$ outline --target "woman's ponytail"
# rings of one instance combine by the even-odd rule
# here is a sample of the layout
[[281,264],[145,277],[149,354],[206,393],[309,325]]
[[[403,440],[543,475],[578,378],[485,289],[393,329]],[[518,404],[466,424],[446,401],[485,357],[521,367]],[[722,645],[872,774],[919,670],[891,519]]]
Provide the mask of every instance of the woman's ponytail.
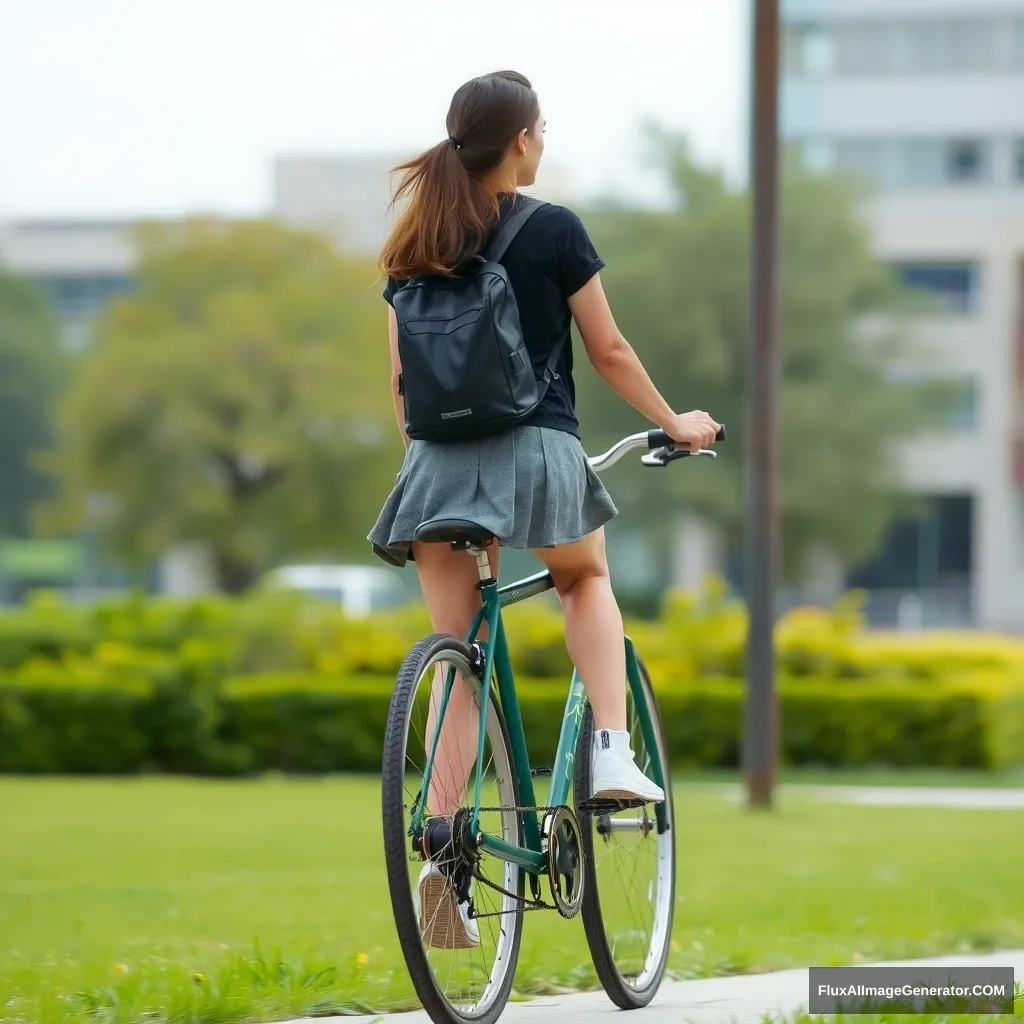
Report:
[[448,137],[429,150],[393,169],[404,173],[390,205],[408,200],[382,250],[379,267],[385,275],[401,280],[428,274],[449,275],[482,245],[498,219],[498,198],[486,185],[483,176],[501,163],[512,141],[523,128],[532,128],[539,115],[539,103],[528,80],[514,72],[500,72],[467,82],[454,95],[447,119]]

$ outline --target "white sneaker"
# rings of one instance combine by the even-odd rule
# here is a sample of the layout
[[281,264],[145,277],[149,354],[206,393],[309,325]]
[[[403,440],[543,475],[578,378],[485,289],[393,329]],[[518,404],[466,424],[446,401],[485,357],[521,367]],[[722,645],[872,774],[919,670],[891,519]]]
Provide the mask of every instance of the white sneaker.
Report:
[[[644,775],[636,763],[625,739],[625,733],[621,739],[616,737],[617,742],[608,742],[608,733],[600,732],[595,745],[592,767],[592,794],[595,799],[624,800],[641,800],[651,803],[659,803],[665,799],[664,791]],[[626,749],[618,749],[621,745]]]
[[478,925],[469,915],[469,906],[467,902],[458,902],[452,880],[445,875],[437,864],[432,861],[426,864],[420,874],[414,901],[421,934],[430,947],[445,949],[463,949],[475,947],[481,943]]

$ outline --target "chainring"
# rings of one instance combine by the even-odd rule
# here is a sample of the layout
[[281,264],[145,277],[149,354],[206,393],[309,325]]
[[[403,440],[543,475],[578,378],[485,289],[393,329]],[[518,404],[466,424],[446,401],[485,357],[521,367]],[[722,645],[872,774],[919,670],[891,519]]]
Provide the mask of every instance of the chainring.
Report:
[[547,857],[548,878],[551,895],[555,908],[563,918],[570,919],[576,916],[582,905],[585,881],[584,860],[581,830],[575,815],[569,807],[561,805],[550,810],[544,817],[542,832],[542,850]]

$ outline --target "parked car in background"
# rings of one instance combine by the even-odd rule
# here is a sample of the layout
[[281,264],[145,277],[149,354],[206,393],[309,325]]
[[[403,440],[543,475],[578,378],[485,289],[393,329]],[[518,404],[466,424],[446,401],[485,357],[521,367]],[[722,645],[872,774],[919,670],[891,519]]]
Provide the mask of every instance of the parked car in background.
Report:
[[341,606],[347,616],[356,619],[365,619],[377,611],[409,603],[416,595],[404,584],[396,572],[380,567],[356,565],[324,565],[310,564],[285,566],[270,572],[264,580],[268,586],[301,591],[311,596],[328,600]]

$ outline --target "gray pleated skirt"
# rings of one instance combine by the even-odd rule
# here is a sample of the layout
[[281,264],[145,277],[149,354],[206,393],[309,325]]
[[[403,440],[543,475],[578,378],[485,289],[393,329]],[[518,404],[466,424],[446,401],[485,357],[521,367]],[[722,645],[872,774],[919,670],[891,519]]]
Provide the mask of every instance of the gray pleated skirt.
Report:
[[575,542],[606,524],[618,513],[610,495],[589,464],[579,439],[568,433],[547,427],[519,426],[506,433],[478,440],[457,442],[411,442],[397,481],[368,537],[375,554],[392,565],[403,566],[409,558],[416,529],[423,522],[437,518],[458,518],[472,521],[490,530],[504,546],[517,549],[547,548]]

